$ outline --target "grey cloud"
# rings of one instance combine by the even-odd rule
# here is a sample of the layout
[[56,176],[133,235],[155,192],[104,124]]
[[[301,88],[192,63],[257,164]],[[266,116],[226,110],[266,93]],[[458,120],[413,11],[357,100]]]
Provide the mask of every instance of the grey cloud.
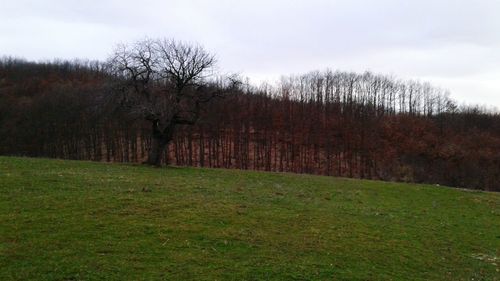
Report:
[[440,0],[405,1],[397,0],[304,0],[300,1],[268,0],[241,1],[219,0],[174,0],[168,1],[152,0],[138,1],[124,0],[56,1],[0,0],[0,55],[15,55],[33,59],[88,57],[104,60],[115,43],[131,41],[146,36],[174,37],[184,40],[200,42],[218,55],[221,69],[250,75],[255,81],[279,77],[280,74],[297,73],[328,67],[357,71],[371,70],[407,78],[426,79],[451,90],[453,95],[466,101],[491,103],[500,106],[500,94],[494,73],[500,73],[500,56],[497,51],[500,46],[500,19],[496,15],[500,8],[500,2],[493,0],[464,1]]

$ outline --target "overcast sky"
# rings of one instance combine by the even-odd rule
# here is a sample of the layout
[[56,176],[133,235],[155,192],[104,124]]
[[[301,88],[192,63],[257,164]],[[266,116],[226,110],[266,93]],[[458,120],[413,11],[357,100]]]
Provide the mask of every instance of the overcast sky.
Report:
[[86,58],[104,60],[117,42],[129,42],[146,37],[173,37],[177,39],[201,43],[209,50],[217,54],[220,70],[226,72],[239,72],[257,82],[264,80],[272,81],[283,74],[294,74],[327,68],[359,72],[368,71],[431,82],[436,86],[449,89],[453,97],[460,102],[475,103],[500,107],[500,0],[328,0],[264,0],[233,1],[227,0],[144,0],[140,1],[120,0],[46,0],[42,1],[14,0],[0,0],[0,54],[21,57],[31,60]]

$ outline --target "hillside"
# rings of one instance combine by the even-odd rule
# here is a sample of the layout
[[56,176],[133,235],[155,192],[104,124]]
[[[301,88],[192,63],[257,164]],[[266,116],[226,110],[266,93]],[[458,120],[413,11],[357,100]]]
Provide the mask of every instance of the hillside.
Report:
[[131,165],[21,158],[0,157],[0,280],[330,280],[500,280],[500,194],[468,191],[427,185],[417,185],[314,176],[223,170],[172,167],[161,169]]
[[[215,86],[207,82],[206,87],[225,94],[202,105],[195,125],[178,124],[172,127],[172,140],[162,148],[166,151],[157,160],[181,166],[246,169],[264,171],[302,173],[340,177],[435,184],[488,191],[500,191],[500,113],[475,106],[459,106],[442,91],[427,84],[399,80],[381,74],[336,72],[325,70],[288,78],[275,85],[262,88],[248,84],[237,87]],[[117,99],[117,85],[128,86],[116,81],[103,62],[66,62],[40,63],[11,59],[0,59],[0,155],[36,157],[113,162],[140,163],[146,160],[154,145],[151,120],[133,105],[125,106]],[[160,117],[166,108],[161,107],[156,115]],[[165,92],[176,92],[166,85]],[[147,104],[170,104],[153,101]]]

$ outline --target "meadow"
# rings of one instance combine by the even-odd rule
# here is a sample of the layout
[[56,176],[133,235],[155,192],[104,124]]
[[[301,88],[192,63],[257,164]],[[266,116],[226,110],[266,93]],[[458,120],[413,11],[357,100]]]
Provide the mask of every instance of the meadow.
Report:
[[409,184],[304,175],[231,170],[175,167],[160,168],[138,165],[7,157],[0,157],[0,280],[500,280],[500,194],[429,185]]

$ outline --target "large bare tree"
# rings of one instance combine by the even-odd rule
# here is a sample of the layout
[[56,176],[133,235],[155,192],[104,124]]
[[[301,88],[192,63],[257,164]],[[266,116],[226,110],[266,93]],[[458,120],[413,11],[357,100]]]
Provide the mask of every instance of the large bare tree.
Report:
[[151,123],[152,130],[151,145],[147,161],[148,164],[160,166],[166,148],[173,137],[177,125],[194,125],[199,117],[201,105],[207,102],[219,93],[212,84],[208,82],[207,78],[212,75],[214,66],[216,61],[214,56],[209,53],[200,45],[164,39],[145,39],[128,45],[121,44],[116,47],[109,61],[111,68],[119,82],[115,97],[118,97],[119,105],[126,108],[130,113]]

